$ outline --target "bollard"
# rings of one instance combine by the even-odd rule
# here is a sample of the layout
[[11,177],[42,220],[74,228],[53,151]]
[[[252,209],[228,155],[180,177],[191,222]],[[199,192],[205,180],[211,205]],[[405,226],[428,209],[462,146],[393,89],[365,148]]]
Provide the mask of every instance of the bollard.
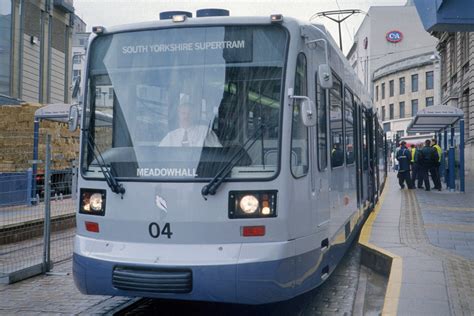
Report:
[[450,191],[454,191],[455,189],[455,154],[454,147],[450,147],[449,150],[448,156],[449,172],[449,181],[448,186]]
[[33,205],[33,173],[32,168],[28,168],[27,173],[27,182],[26,195],[27,205],[29,206]]

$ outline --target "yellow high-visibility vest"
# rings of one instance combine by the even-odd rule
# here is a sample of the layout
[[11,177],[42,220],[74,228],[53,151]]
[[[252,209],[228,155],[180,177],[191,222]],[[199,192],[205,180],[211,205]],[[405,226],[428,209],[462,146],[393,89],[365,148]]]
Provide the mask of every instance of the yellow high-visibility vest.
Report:
[[411,162],[415,162],[415,158],[416,148],[413,148],[411,151]]
[[433,146],[436,150],[438,154],[439,158],[438,160],[440,163],[442,155],[442,151],[441,147],[437,144],[433,145]]

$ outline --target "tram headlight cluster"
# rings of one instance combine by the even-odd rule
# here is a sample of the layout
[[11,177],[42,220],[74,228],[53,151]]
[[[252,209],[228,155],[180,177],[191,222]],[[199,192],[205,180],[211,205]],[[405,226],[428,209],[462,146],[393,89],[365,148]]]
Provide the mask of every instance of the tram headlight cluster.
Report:
[[275,217],[277,216],[276,209],[276,201],[277,193],[276,189],[271,191],[233,191],[229,192],[229,209],[228,214],[229,218],[256,218]]
[[105,214],[106,190],[90,189],[85,188],[80,190],[80,206],[79,213],[83,214],[104,216]]

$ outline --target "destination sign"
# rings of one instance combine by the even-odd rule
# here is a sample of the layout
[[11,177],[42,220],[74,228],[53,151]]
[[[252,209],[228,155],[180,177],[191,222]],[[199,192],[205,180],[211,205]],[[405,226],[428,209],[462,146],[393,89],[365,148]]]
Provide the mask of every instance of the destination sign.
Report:
[[127,46],[123,46],[121,50],[123,54],[137,54],[158,53],[169,52],[192,51],[212,50],[221,49],[245,49],[245,40],[236,40],[234,41],[221,41],[199,42],[178,43],[160,44],[138,45]]

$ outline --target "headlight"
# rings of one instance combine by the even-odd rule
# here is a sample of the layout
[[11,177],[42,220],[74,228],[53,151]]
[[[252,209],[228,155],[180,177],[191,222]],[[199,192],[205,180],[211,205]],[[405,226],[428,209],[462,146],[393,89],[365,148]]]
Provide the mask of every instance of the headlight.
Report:
[[242,211],[247,214],[252,214],[256,212],[258,208],[259,204],[259,202],[257,198],[255,196],[251,195],[247,195],[243,197],[242,197],[239,204]]
[[275,217],[277,216],[276,209],[276,204],[277,190],[269,190],[267,191],[233,191],[229,192],[229,209],[228,214],[229,218],[256,218]]
[[80,190],[80,204],[79,213],[83,214],[104,216],[105,214],[106,190],[90,189],[84,189],[86,188]]
[[90,196],[90,208],[94,211],[100,211],[102,208],[102,202],[103,202],[102,198],[102,194],[98,193],[95,193]]

